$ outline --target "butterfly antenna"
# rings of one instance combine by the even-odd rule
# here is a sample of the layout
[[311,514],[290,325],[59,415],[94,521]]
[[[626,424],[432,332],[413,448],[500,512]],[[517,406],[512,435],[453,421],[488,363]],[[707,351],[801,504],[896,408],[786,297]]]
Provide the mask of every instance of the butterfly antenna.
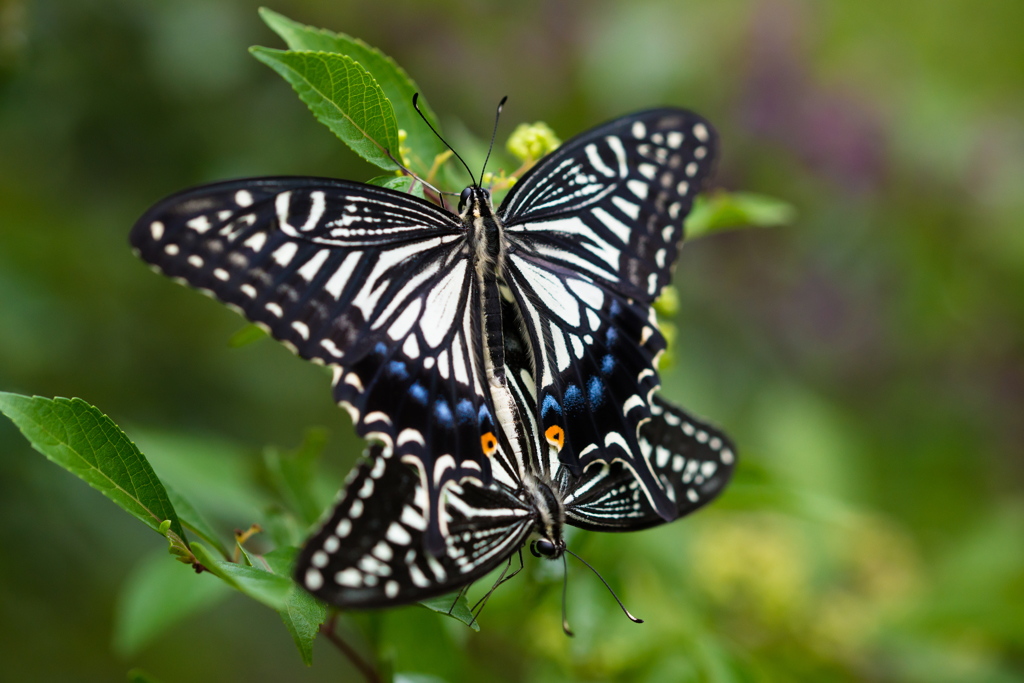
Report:
[[499,103],[496,114],[494,127],[492,132],[492,136],[489,148],[481,173],[481,182],[490,156],[492,152],[499,120],[502,109],[508,98],[506,95]]
[[581,562],[595,573],[604,584],[618,604],[626,616],[635,623],[643,623],[643,620],[635,617],[627,610],[621,601],[607,582],[596,569],[576,554],[566,549],[565,552],[571,555]]
[[563,580],[562,603],[562,624],[563,630],[567,636],[574,636],[573,632],[570,628],[567,619],[567,610],[566,606],[567,598],[567,588],[568,572],[567,561],[565,555],[562,555],[563,563]]
[[474,185],[479,186],[479,184],[474,178],[470,169],[466,163],[458,153],[444,139],[433,127],[419,108],[418,105],[418,93],[415,93],[412,100],[414,108],[426,124],[438,138],[459,160],[467,170]]

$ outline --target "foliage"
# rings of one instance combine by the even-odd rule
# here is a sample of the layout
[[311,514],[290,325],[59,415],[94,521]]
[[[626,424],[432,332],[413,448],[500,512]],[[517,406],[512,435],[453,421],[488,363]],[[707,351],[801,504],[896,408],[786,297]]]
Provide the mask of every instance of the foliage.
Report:
[[[847,3],[822,12],[805,3],[600,3],[553,6],[438,7],[405,2],[380,8],[289,6],[380,43],[414,71],[445,118],[442,132],[477,169],[488,147],[451,116],[487,122],[498,95],[512,95],[504,117],[543,115],[559,138],[636,107],[679,101],[717,122],[723,143],[719,183],[756,191],[707,193],[687,221],[688,236],[720,235],[686,247],[675,282],[656,308],[672,347],[662,362],[663,391],[670,398],[729,427],[744,456],[736,480],[716,506],[678,524],[625,536],[572,532],[570,546],[598,568],[644,625],[629,624],[594,577],[570,564],[568,614],[577,638],[564,639],[559,626],[561,567],[536,562],[492,596],[475,633],[456,620],[421,607],[336,616],[294,589],[287,566],[314,513],[328,503],[360,448],[318,369],[298,362],[253,327],[236,332],[239,319],[151,276],[123,248],[126,228],[156,197],[181,187],[229,176],[287,173],[358,178],[418,194],[423,186],[396,172],[384,149],[441,188],[458,190],[463,172],[411,108],[411,94],[422,91],[391,57],[355,38],[304,26],[265,9],[260,13],[288,50],[254,49],[275,71],[247,64],[239,45],[262,28],[233,3],[64,4],[14,0],[0,11],[0,388],[86,398],[118,417],[138,448],[103,413],[81,401],[3,395],[4,410],[48,458],[73,470],[142,523],[33,455],[17,430],[0,420],[0,540],[9,551],[0,586],[0,653],[12,678],[112,680],[134,665],[128,680],[325,680],[356,676],[358,665],[315,633],[321,623],[383,680],[1021,681],[1024,524],[1019,463],[1024,273],[1021,51],[1019,4]],[[263,444],[294,444],[311,424],[326,424],[331,437],[322,455]],[[498,134],[492,179],[510,186],[521,163]],[[284,74],[333,132],[315,125],[274,73]],[[462,616],[490,585],[483,579],[456,608]],[[786,228],[718,235],[741,224]],[[358,154],[339,154],[335,135],[355,145]],[[441,121],[421,95],[420,107],[439,131]],[[232,544],[227,530],[262,528]],[[361,90],[327,88],[329,75]]]

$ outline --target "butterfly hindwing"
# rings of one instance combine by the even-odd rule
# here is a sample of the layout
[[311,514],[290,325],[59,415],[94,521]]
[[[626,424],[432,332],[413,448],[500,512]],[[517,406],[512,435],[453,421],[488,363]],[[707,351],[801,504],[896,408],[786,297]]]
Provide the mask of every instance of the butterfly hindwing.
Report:
[[368,185],[318,178],[262,178],[220,183],[191,190],[163,200],[147,212],[132,230],[131,243],[141,256],[164,273],[212,295],[242,313],[305,358],[334,368],[334,398],[348,409],[360,435],[382,441],[420,469],[429,490],[430,544],[435,551],[442,548],[436,509],[443,484],[466,475],[490,481],[490,466],[480,444],[497,432],[480,360],[478,293],[463,228],[457,217],[415,197]]
[[[640,428],[640,443],[651,463],[660,482],[676,508],[678,516],[684,516],[705,505],[718,495],[729,481],[736,463],[736,450],[730,439],[719,430],[656,396],[652,402],[653,416]],[[583,528],[604,531],[633,531],[661,524],[665,521],[651,506],[640,490],[638,481],[624,464],[593,462],[584,472],[582,477],[572,480],[565,493],[567,524]]]
[[340,607],[364,608],[406,604],[449,593],[486,574],[518,549],[533,525],[533,511],[500,485],[481,487],[467,482],[446,486],[446,504],[441,514],[445,540],[444,551],[436,556],[424,548],[427,525],[426,494],[416,470],[394,457],[385,457],[385,450],[379,444],[368,449],[367,458],[355,469],[325,525],[307,541],[296,564],[296,580],[316,596]]

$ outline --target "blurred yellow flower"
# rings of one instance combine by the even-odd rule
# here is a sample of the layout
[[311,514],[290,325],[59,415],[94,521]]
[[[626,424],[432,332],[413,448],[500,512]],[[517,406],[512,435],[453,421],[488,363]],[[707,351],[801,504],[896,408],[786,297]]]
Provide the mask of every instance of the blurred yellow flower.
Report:
[[509,138],[506,144],[508,151],[524,162],[531,162],[539,159],[559,147],[561,142],[552,129],[544,122],[537,122],[532,124],[523,123],[518,125]]

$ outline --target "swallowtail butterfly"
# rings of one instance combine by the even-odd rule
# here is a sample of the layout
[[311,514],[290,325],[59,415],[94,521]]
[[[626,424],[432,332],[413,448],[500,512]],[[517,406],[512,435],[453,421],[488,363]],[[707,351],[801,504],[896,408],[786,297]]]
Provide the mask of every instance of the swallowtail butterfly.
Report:
[[688,111],[665,107],[619,118],[573,138],[528,170],[495,211],[488,191],[475,184],[462,191],[458,215],[413,196],[365,184],[323,178],[271,177],[216,183],[173,195],[148,210],[131,232],[131,245],[154,269],[221,300],[303,357],[333,369],[334,398],[349,412],[359,434],[372,442],[364,461],[354,470],[329,519],[307,543],[298,560],[296,579],[307,589],[329,603],[346,607],[376,607],[415,602],[463,587],[511,558],[534,533],[534,554],[558,559],[565,551],[563,524],[603,531],[631,531],[669,522],[708,503],[727,483],[735,462],[735,448],[724,434],[658,398],[657,358],[666,347],[650,305],[668,282],[683,236],[683,222],[716,157],[717,138],[709,123]]

